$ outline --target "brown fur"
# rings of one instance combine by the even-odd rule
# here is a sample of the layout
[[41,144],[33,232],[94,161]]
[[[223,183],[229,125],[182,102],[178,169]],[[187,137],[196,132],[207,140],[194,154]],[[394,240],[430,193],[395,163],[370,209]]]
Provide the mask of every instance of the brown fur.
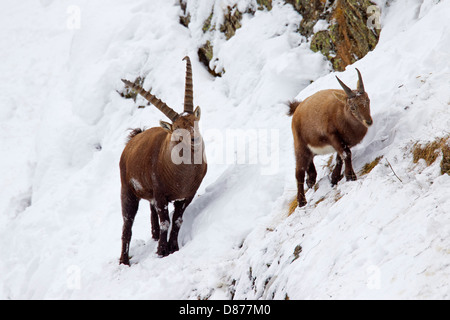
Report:
[[296,162],[296,173],[298,192],[298,203],[300,207],[306,205],[304,190],[305,173],[308,174],[307,184],[310,188],[315,185],[317,175],[313,161],[314,155],[337,151],[336,166],[332,174],[331,184],[335,186],[342,177],[341,173],[343,162],[345,162],[345,175],[348,180],[356,180],[356,175],[352,167],[350,148],[361,142],[367,132],[367,128],[373,123],[370,114],[370,100],[364,90],[361,77],[358,84],[358,90],[352,91],[347,87],[342,90],[327,90],[319,91],[302,102],[298,102],[294,110],[295,101],[290,103],[290,112],[294,109],[292,123],[292,128],[294,139]]
[[[197,165],[194,158],[194,151],[201,147],[200,152],[204,152],[204,144],[198,132],[198,123],[200,116],[200,109],[190,112],[189,106],[182,115],[178,114],[161,101],[138,86],[133,84],[139,93],[150,98],[161,106],[159,109],[174,120],[172,124],[161,122],[161,127],[155,127],[147,130],[135,129],[130,133],[128,142],[123,152],[120,160],[121,194],[123,222],[121,264],[129,265],[129,247],[132,234],[131,230],[140,200],[144,199],[150,201],[151,214],[152,236],[154,240],[159,240],[157,252],[160,256],[165,256],[178,250],[178,234],[182,221],[183,214],[187,206],[191,203],[207,171],[207,164],[204,156]],[[182,150],[191,150],[191,163],[174,164],[172,156],[173,147],[182,145],[186,148]],[[185,90],[185,101],[192,104],[192,78]],[[169,239],[169,228],[170,224],[168,206],[169,202],[174,202],[175,209],[172,220],[173,221]],[[186,141],[177,133],[182,129],[191,134],[192,140]]]

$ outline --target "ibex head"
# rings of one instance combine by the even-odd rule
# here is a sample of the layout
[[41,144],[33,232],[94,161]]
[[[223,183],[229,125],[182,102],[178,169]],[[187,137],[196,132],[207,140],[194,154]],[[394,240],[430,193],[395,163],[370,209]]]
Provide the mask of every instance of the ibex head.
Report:
[[199,145],[203,142],[200,132],[199,128],[200,112],[200,107],[197,107],[193,113],[187,113],[185,112],[181,115],[172,123],[161,121],[160,122],[161,127],[165,130],[172,135],[171,141],[179,141],[185,144],[189,144],[193,148]]
[[[184,96],[184,111],[180,116],[179,114],[172,120],[172,124],[160,120],[160,126],[171,134],[172,134],[172,141],[180,141],[191,144],[191,148],[199,145],[203,141],[200,133],[198,123],[201,116],[201,109],[197,106],[194,111],[193,96],[193,90],[192,67],[190,59],[187,55],[183,60],[187,62],[186,69],[185,98]],[[186,141],[189,136],[190,140]]]
[[[127,86],[132,88],[144,97],[169,118],[171,122],[160,121],[160,126],[170,134],[172,135],[172,141],[183,141],[183,143],[190,143],[192,148],[202,143],[203,141],[199,131],[198,121],[200,120],[201,112],[200,107],[197,107],[194,111],[193,98],[193,91],[192,68],[190,59],[187,55],[183,60],[187,61],[186,74],[186,79],[184,105],[184,111],[181,115],[175,111],[159,99],[136,84],[126,80],[122,80]],[[190,140],[186,141],[187,133],[190,137]]]
[[[370,112],[370,100],[367,93],[365,91],[363,82],[362,77],[360,71],[356,68],[358,76],[357,90],[352,90],[347,86],[336,76],[337,79],[346,94],[346,105],[353,116],[363,124],[364,126],[369,127],[373,124],[373,121]],[[341,100],[339,96],[337,98]]]

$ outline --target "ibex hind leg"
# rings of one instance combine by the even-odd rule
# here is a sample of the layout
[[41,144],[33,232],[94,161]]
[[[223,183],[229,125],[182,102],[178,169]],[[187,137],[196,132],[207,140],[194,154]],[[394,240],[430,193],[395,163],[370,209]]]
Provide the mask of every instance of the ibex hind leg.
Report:
[[156,207],[155,206],[154,202],[151,202],[150,206],[151,212],[151,222],[152,236],[153,240],[158,241],[160,237],[160,230],[159,219]]
[[336,156],[336,164],[331,176],[331,182],[332,186],[334,186],[338,184],[338,183],[342,178],[343,177],[341,173],[342,171],[343,162],[342,159],[338,153]]
[[139,199],[129,190],[122,188],[121,196],[122,210],[123,221],[122,242],[122,250],[120,260],[120,264],[130,265],[129,256],[129,248],[132,235],[132,228],[139,204]]
[[310,188],[314,187],[314,186],[316,182],[317,174],[313,160],[312,158],[311,161],[308,167],[307,174],[307,180],[306,182],[308,187]]
[[309,170],[310,163],[312,162],[313,156],[311,152],[306,148],[298,149],[300,150],[296,150],[296,170],[297,190],[298,188],[297,196],[298,206],[301,207],[305,206],[307,203],[304,190],[305,175],[308,168]]

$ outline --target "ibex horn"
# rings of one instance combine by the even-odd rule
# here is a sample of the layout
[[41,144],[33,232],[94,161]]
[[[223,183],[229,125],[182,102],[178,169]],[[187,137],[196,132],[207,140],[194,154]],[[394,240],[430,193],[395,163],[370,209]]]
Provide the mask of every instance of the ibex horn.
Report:
[[363,82],[362,77],[360,72],[356,67],[356,70],[358,74],[358,82],[357,86],[359,94],[360,93],[364,93],[365,91]]
[[162,112],[173,122],[179,117],[179,114],[176,112],[165,103],[149,92],[145,90],[140,86],[127,80],[123,79],[122,80],[126,86],[132,89],[136,92],[141,95],[158,109]]
[[336,76],[337,79],[339,83],[344,90],[347,95],[349,98],[353,98],[355,95],[355,93],[347,86]]
[[186,80],[185,89],[184,108],[184,112],[191,113],[195,112],[194,111],[193,96],[193,88],[192,71],[192,67],[190,58],[187,56],[182,60],[187,62],[186,69]]

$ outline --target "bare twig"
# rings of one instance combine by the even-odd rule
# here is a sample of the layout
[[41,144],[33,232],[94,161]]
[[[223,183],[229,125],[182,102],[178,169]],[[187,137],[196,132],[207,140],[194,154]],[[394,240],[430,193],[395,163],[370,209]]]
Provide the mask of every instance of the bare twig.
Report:
[[390,168],[394,174],[397,179],[402,183],[404,182],[398,177],[398,176],[395,172],[393,168],[387,158],[386,157],[386,162],[387,162]]

